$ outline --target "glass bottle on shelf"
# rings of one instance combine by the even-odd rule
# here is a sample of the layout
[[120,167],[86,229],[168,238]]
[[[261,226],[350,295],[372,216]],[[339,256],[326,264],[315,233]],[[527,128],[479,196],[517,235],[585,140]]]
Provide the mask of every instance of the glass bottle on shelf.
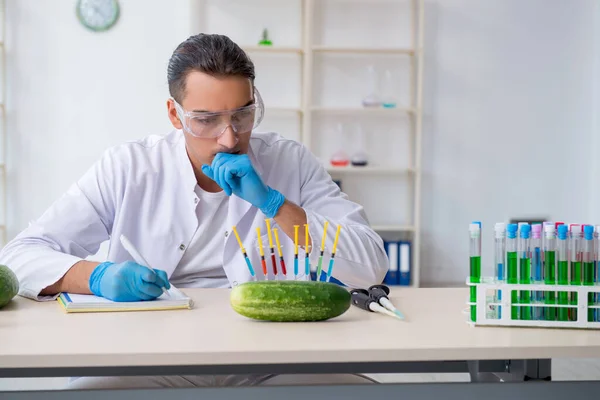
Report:
[[393,79],[391,70],[386,70],[384,76],[383,88],[382,105],[385,108],[394,108],[397,106],[397,102],[396,98],[394,94],[393,85]]
[[353,166],[362,167],[368,165],[368,153],[366,148],[366,144],[362,127],[358,122],[355,126],[355,134],[352,141],[354,144],[354,151],[351,158],[351,163]]
[[268,30],[265,28],[262,33],[262,39],[258,42],[259,46],[272,46],[272,42],[269,38],[268,35]]
[[363,97],[362,102],[363,107],[381,107],[381,102],[378,87],[378,80],[377,73],[375,69],[371,64],[367,67],[365,83],[367,95]]
[[336,150],[332,154],[330,160],[331,165],[335,167],[344,167],[348,166],[350,162],[348,154],[345,149],[345,145],[346,141],[344,137],[344,131],[342,123],[338,123],[336,131],[334,135],[335,146]]

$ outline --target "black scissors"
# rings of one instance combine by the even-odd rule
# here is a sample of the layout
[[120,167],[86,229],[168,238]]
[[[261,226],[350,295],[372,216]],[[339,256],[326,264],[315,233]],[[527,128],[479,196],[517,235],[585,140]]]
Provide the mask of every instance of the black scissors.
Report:
[[379,284],[370,286],[368,289],[353,289],[350,291],[352,302],[352,304],[364,310],[374,312],[378,312],[404,320],[404,316],[391,302],[388,297],[390,290],[386,285]]

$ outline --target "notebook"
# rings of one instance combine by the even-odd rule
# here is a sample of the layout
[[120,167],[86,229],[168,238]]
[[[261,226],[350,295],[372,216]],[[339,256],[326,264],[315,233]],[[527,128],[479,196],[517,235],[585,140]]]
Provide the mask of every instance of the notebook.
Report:
[[155,311],[162,310],[191,309],[194,301],[172,285],[168,292],[170,297],[163,294],[155,300],[147,301],[123,302],[115,302],[111,300],[93,295],[62,293],[58,296],[57,300],[67,313],[82,312],[105,312],[128,311]]

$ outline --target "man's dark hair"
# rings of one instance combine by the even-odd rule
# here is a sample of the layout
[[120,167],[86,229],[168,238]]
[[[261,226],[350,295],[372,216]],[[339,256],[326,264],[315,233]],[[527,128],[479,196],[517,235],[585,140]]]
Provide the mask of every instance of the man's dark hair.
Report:
[[173,53],[169,61],[167,75],[170,94],[179,104],[184,96],[186,79],[188,74],[193,71],[200,71],[215,76],[243,76],[254,82],[255,76],[254,64],[245,52],[227,36],[215,34],[206,34],[202,33],[190,37],[179,45]]

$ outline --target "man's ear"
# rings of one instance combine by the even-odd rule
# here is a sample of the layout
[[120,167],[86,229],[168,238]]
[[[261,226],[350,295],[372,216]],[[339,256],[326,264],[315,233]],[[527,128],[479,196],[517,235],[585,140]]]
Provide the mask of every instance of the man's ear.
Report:
[[168,98],[167,103],[168,116],[171,122],[175,129],[183,129],[183,126],[177,114],[177,110],[174,103],[173,99],[169,99]]

